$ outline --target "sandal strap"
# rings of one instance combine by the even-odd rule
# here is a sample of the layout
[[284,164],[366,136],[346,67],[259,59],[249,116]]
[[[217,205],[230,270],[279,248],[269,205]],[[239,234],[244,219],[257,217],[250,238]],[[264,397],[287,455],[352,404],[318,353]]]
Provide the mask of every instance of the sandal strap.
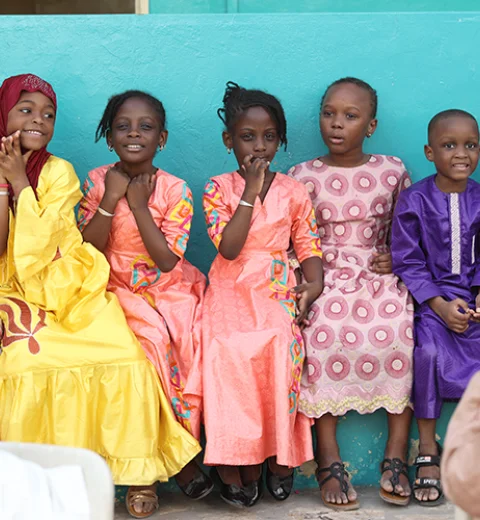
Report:
[[422,478],[418,478],[414,480],[413,487],[414,490],[420,489],[433,488],[437,489],[440,495],[443,494],[443,488],[440,479],[428,478],[427,476]]
[[415,466],[422,467],[436,466],[440,467],[440,465],[441,457],[437,455],[433,456],[429,455],[424,455],[426,456],[417,456],[414,462]]
[[159,507],[158,498],[157,494],[151,490],[140,490],[138,491],[129,491],[127,494],[127,499],[128,503],[132,506],[134,502],[142,502],[147,503],[154,504],[157,509]]
[[382,474],[388,471],[392,471],[392,476],[388,479],[392,485],[394,489],[399,484],[400,480],[400,475],[404,475],[408,480],[408,467],[406,463],[398,458],[389,459],[391,458],[385,458],[381,464],[380,468]]
[[[328,481],[333,478],[338,480],[342,492],[346,494],[348,493],[349,487],[346,479],[348,479],[349,475],[345,468],[344,464],[340,462],[333,462],[329,467],[323,468],[317,468],[316,473],[316,477],[318,484],[320,488]],[[328,476],[320,480],[320,473],[329,472]]]

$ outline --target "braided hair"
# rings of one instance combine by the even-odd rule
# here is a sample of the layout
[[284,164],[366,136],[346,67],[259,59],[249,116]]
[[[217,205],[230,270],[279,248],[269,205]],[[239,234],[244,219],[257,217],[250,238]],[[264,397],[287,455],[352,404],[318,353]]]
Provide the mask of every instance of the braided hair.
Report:
[[325,91],[322,97],[320,105],[320,111],[322,107],[326,96],[328,92],[332,87],[343,84],[351,84],[363,89],[368,93],[370,97],[371,111],[371,116],[373,120],[376,116],[377,112],[378,99],[376,90],[363,80],[353,77],[346,77],[337,80],[330,84]]
[[134,98],[141,99],[150,104],[157,114],[161,129],[164,130],[166,123],[166,113],[162,102],[153,96],[145,92],[137,90],[128,90],[128,91],[112,96],[109,100],[97,128],[95,142],[97,142],[101,139],[104,138],[111,129],[114,120],[121,106],[129,99]]
[[260,90],[246,89],[233,82],[227,82],[223,101],[223,107],[217,110],[217,114],[222,121],[229,132],[231,132],[235,123],[240,115],[244,113],[248,108],[259,106],[265,109],[272,118],[276,125],[279,136],[280,142],[286,149],[287,145],[287,124],[283,108],[279,100],[272,95]]

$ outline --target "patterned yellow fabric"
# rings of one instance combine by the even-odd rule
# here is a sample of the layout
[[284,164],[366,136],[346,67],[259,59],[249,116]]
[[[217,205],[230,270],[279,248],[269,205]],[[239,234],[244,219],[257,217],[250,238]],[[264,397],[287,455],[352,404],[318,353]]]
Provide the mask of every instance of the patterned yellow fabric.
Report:
[[78,180],[71,164],[52,156],[45,166],[39,180],[36,198],[31,188],[25,189],[19,197],[15,216],[10,215],[10,233],[7,251],[0,260],[0,316],[2,327],[2,340],[0,350],[0,440],[48,443],[88,448],[98,452],[108,462],[116,484],[147,484],[173,476],[201,450],[199,444],[175,419],[155,371],[128,326],[116,297],[105,291],[109,275],[109,267],[105,257],[89,244],[84,244],[75,222],[74,207],[81,198]]

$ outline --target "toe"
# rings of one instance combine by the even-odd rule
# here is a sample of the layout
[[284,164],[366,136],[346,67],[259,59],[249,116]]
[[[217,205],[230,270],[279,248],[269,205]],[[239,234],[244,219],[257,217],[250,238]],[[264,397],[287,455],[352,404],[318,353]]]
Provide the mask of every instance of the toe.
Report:
[[387,479],[382,479],[381,484],[382,487],[385,491],[389,493],[393,492],[393,487],[391,482]]
[[397,494],[401,496],[405,496],[406,495],[404,490],[403,487],[399,484],[396,486],[395,487],[394,492]]
[[346,494],[342,493],[341,496],[342,502],[343,504],[347,504],[349,502],[348,498]]
[[348,492],[348,500],[351,502],[353,502],[357,500],[357,495],[356,491],[352,488],[350,488]]
[[428,500],[430,501],[434,501],[438,499],[439,495],[438,491],[435,489],[431,489],[428,494]]

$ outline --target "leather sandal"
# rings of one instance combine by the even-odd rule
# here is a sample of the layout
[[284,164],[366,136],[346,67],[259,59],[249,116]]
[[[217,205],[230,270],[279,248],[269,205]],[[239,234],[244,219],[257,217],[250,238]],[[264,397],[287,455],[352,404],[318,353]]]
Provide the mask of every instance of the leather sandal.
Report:
[[[134,490],[130,487],[127,492],[125,502],[127,511],[133,518],[140,519],[146,518],[151,516],[158,510],[159,506],[158,497],[156,493],[152,490],[148,489],[142,490]],[[135,503],[150,503],[154,505],[154,509],[150,512],[146,513],[143,512],[139,513],[135,511],[134,507],[133,507]]]
[[[329,467],[318,469],[316,471],[316,477],[321,493],[321,498],[325,507],[338,511],[351,511],[359,509],[360,505],[358,501],[359,500],[349,501],[345,504],[339,504],[326,501],[325,496],[325,490],[321,488],[326,482],[333,478],[339,481],[341,492],[344,493],[348,499],[349,483],[349,475],[345,468],[344,464],[341,462],[334,462]],[[330,473],[325,478],[321,479],[320,474],[324,472]]]
[[381,499],[390,504],[401,506],[406,506],[410,503],[411,495],[407,496],[403,496],[395,492],[395,488],[400,484],[400,475],[404,475],[408,479],[408,465],[399,458],[385,458],[380,465],[380,470],[383,476],[383,474],[388,471],[392,471],[392,475],[389,480],[393,488],[392,492],[387,491],[381,487],[379,492]]

